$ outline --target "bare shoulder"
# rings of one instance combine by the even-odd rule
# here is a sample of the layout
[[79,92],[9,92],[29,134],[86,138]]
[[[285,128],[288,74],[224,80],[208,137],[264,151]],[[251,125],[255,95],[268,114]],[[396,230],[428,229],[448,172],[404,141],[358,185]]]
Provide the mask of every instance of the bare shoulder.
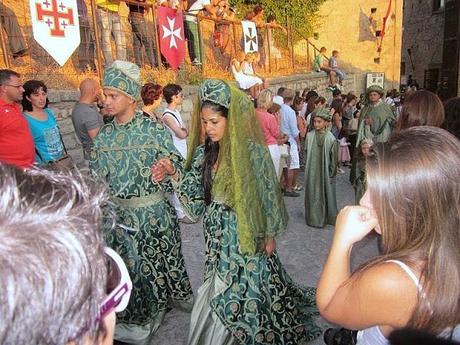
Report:
[[404,327],[410,318],[417,303],[417,287],[405,271],[395,263],[385,262],[368,268],[358,273],[353,274],[351,278],[337,290],[331,302],[322,313],[324,317],[330,321],[351,329],[362,329],[378,325],[387,325],[391,327]]

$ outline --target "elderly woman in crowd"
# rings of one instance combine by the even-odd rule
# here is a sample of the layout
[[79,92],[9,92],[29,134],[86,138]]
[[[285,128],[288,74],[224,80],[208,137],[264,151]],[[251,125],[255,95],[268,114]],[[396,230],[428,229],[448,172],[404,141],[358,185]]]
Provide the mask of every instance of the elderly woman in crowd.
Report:
[[[105,248],[100,229],[102,205],[107,201],[99,188],[89,187],[77,176],[64,176],[41,170],[20,171],[0,163],[0,260],[0,343],[4,345],[34,344],[49,345],[63,344],[102,345],[112,344],[115,321],[115,311],[122,311],[129,299],[131,283],[123,262],[112,250]],[[115,271],[120,274],[121,279],[113,280]],[[108,267],[108,262],[117,263]]]

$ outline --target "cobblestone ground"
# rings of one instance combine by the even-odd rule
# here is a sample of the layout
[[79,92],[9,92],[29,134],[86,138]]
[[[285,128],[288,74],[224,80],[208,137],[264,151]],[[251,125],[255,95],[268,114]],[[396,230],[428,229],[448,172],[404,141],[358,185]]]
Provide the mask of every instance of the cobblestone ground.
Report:
[[[328,253],[333,233],[332,225],[322,229],[311,228],[305,225],[304,214],[304,194],[302,190],[300,198],[285,198],[290,218],[288,228],[277,240],[277,248],[283,265],[294,281],[307,286],[316,286],[321,271]],[[196,292],[203,280],[204,250],[204,242],[201,223],[190,225],[182,225],[183,253],[185,257],[186,264],[194,292]],[[189,327],[189,314],[173,309],[166,317],[152,342],[152,345],[181,345],[185,343]],[[354,247],[351,264],[355,267],[367,259],[377,254],[377,244],[376,235],[370,235]],[[354,200],[354,192],[348,180],[349,169],[345,169],[345,174],[340,174],[337,179],[337,194],[339,209],[343,206],[353,204]],[[322,337],[308,344],[323,344]],[[323,320],[318,320],[321,325],[328,326]],[[299,181],[303,181],[303,176],[299,176]]]

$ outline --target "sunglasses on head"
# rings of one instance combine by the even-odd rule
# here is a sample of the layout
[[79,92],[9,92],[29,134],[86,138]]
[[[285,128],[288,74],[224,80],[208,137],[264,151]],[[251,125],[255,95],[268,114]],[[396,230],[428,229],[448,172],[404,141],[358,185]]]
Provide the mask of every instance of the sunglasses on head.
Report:
[[127,307],[132,289],[132,282],[125,264],[121,257],[112,249],[106,246],[104,250],[107,256],[108,260],[107,298],[105,298],[100,307],[100,311],[98,321],[102,319],[106,316],[113,310],[118,313],[122,311]]

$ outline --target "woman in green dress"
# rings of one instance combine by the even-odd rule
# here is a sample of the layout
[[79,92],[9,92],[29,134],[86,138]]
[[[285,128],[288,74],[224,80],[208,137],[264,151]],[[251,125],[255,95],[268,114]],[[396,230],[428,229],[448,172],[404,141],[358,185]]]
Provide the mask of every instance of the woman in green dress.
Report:
[[[153,170],[153,179],[160,180],[168,173],[188,216],[195,220],[204,215],[204,235],[206,243],[206,258],[204,282],[199,289],[191,319],[191,325],[187,345],[265,344],[294,345],[303,340],[311,340],[322,333],[312,319],[317,313],[314,288],[303,289],[294,283],[284,269],[276,252],[275,236],[282,232],[287,224],[287,214],[277,181],[275,170],[255,115],[253,105],[244,93],[220,80],[206,80],[199,89],[199,100],[192,119],[190,150],[186,170],[182,172],[171,165],[168,159],[160,160]],[[204,145],[199,144],[204,137]]]

